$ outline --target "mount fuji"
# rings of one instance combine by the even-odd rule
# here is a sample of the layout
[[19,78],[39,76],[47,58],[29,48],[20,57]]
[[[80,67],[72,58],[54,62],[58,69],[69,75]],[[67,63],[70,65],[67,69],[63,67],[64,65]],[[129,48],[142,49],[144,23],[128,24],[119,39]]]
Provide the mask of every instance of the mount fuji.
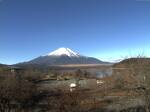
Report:
[[41,65],[46,66],[61,65],[76,64],[107,64],[107,62],[104,62],[92,57],[89,57],[81,55],[80,54],[75,52],[68,48],[60,48],[56,50],[51,52],[46,55],[38,57],[30,61],[22,63],[17,64],[20,65]]

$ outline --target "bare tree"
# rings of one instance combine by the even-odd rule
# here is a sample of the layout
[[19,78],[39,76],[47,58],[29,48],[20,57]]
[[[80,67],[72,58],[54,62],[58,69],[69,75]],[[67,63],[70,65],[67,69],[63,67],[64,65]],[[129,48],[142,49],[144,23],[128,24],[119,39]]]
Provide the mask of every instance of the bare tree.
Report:
[[10,77],[12,76],[5,78],[4,80],[0,82],[0,112],[9,112],[13,109],[17,107],[20,110],[29,106],[33,104],[34,100],[34,95],[36,92],[36,86],[33,84],[29,82],[22,79],[23,80],[19,80],[15,77]]
[[52,96],[47,99],[48,103],[49,111],[52,112],[52,111],[57,112],[81,112],[81,111],[83,112],[83,109],[81,105],[81,101],[85,98],[85,94],[84,97],[81,93],[77,92],[64,92],[62,91],[58,93],[60,93],[60,94],[56,96]]

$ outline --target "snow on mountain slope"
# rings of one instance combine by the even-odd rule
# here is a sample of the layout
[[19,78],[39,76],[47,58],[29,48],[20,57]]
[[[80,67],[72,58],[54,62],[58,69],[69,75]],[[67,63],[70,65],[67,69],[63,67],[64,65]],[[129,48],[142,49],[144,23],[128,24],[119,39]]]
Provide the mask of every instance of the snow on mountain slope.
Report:
[[48,56],[58,56],[65,55],[71,57],[77,57],[81,56],[77,53],[68,48],[60,48],[48,54]]

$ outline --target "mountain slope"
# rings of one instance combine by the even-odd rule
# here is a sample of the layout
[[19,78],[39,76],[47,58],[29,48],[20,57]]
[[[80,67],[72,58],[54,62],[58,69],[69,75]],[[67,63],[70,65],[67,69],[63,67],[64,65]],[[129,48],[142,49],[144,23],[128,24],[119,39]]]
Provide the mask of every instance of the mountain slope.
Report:
[[49,55],[41,56],[30,61],[28,62],[18,64],[20,65],[24,65],[28,64],[37,65],[42,65],[46,66],[55,65],[59,65],[74,64],[108,64],[105,62],[103,62],[95,58],[83,56],[78,53],[75,52],[68,48],[60,48],[50,53],[47,54]]
[[133,66],[144,65],[149,66],[150,64],[150,58],[146,58],[142,57],[144,58],[140,57],[142,58],[138,57],[140,58],[136,57],[138,58],[130,58],[123,60],[120,62],[113,65],[115,67],[128,67],[132,65]]
[[0,64],[0,67],[4,67],[8,65]]
[[35,59],[28,62],[28,63],[35,64],[39,64],[54,65],[58,65],[73,64],[102,64],[106,62],[103,62],[97,59],[89,57],[71,57],[63,55],[64,56],[56,56],[58,57],[52,56],[45,56],[39,57]]

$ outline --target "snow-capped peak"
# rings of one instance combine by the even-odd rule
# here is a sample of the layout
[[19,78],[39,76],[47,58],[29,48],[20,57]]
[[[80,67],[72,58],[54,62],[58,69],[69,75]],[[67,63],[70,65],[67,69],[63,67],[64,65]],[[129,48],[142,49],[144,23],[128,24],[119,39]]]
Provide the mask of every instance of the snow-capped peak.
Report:
[[48,54],[48,56],[57,56],[66,55],[70,57],[77,57],[81,56],[77,53],[68,48],[60,48]]

